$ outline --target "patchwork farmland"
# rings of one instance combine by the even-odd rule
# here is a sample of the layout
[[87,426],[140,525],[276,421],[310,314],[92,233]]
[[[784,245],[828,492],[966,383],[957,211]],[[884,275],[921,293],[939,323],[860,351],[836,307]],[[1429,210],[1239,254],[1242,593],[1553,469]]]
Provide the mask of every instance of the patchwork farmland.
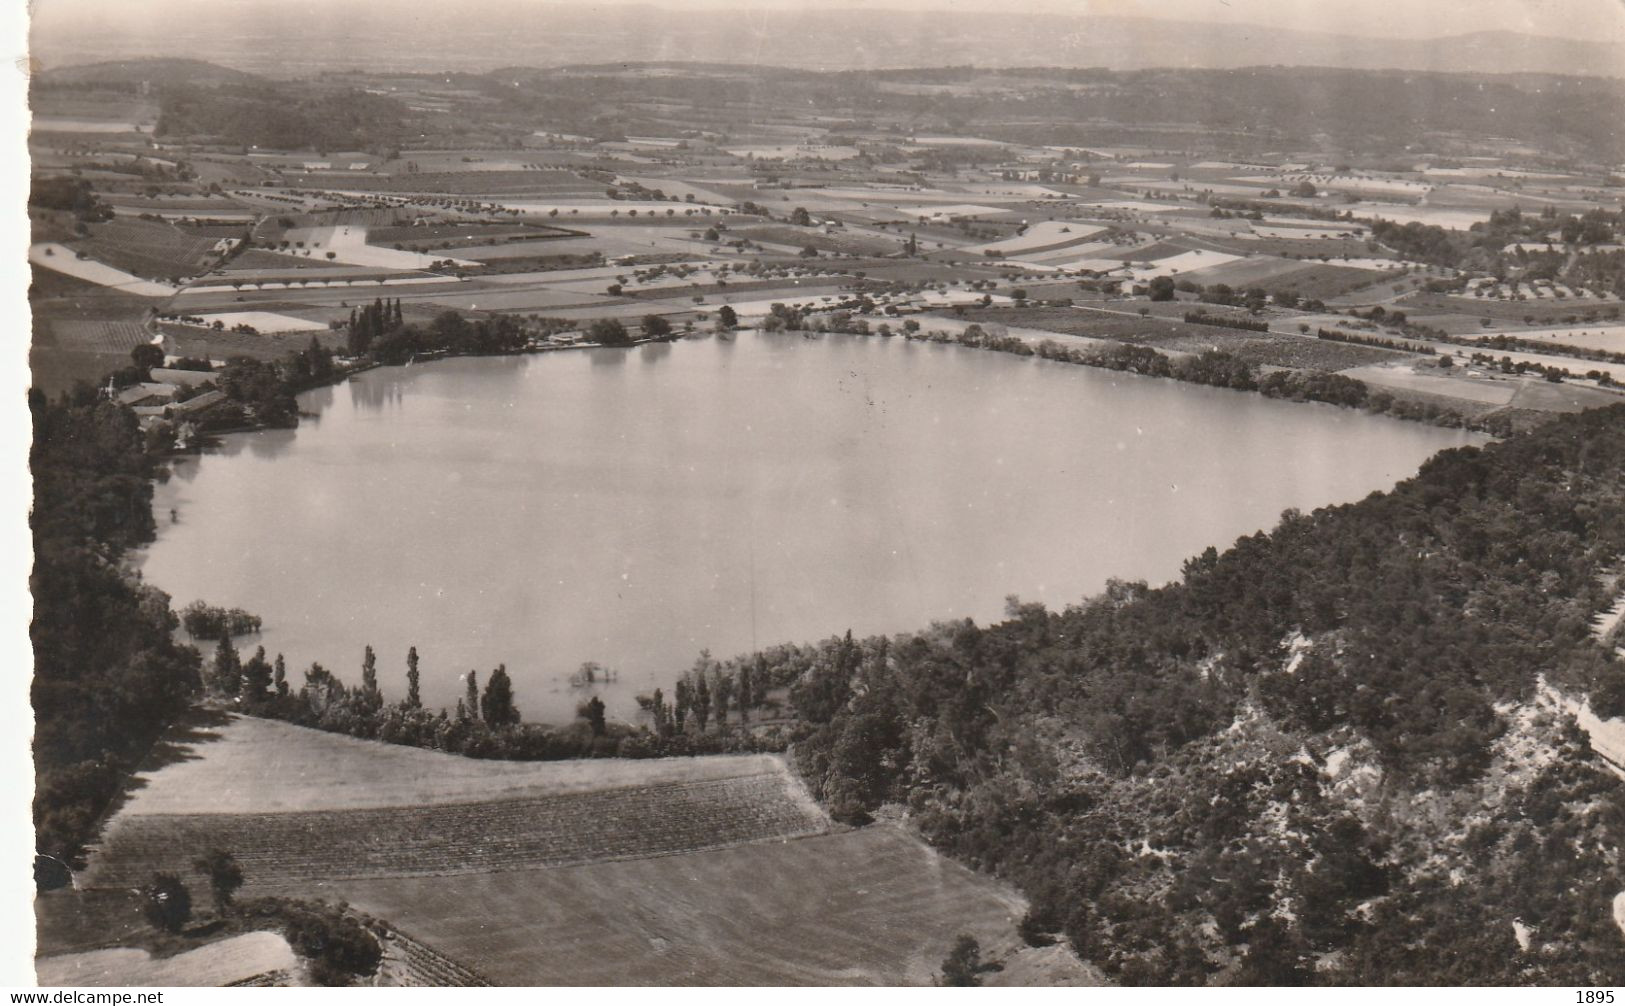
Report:
[[579,984],[613,980],[643,984],[827,983],[834,981],[884,984],[927,981],[957,932],[974,932],[990,950],[1017,952],[1014,924],[1025,907],[1014,891],[942,859],[894,824],[852,831],[833,826],[776,755],[538,763],[485,762],[323,733],[274,721],[232,716],[222,724],[178,738],[107,827],[78,882],[86,898],[136,887],[162,869],[179,873],[197,890],[207,885],[190,864],[198,849],[230,849],[247,875],[245,894],[314,895],[343,900],[401,930],[385,974],[402,983]]

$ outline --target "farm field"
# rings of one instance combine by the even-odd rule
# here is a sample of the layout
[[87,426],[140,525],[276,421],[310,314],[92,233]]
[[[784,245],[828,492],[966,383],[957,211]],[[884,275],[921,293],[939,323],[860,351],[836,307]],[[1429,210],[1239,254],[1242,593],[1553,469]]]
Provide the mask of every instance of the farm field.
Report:
[[[925,983],[959,932],[975,933],[987,954],[1009,955],[1020,949],[1013,926],[1026,904],[1006,886],[945,860],[895,824],[835,832],[776,755],[532,763],[487,762],[322,733],[273,721],[211,713],[167,738],[129,800],[108,825],[72,900],[63,895],[49,919],[52,946],[70,945],[72,913],[100,897],[116,915],[123,891],[159,869],[177,870],[199,885],[187,861],[197,847],[231,848],[249,878],[245,893],[341,899],[400,928],[424,951],[500,984]],[[272,958],[251,957],[228,940],[173,960],[169,974],[208,976],[247,956],[239,970],[261,973]],[[51,958],[51,967],[137,966],[143,951],[107,950]],[[1088,972],[1070,958],[1042,966],[1067,982],[1088,980]]]
[[1520,339],[1611,352],[1625,352],[1625,325],[1573,328],[1521,330],[1501,332],[1486,331],[1482,334],[1486,337],[1501,334],[1513,335]]
[[396,807],[443,800],[498,800],[511,797],[577,793],[605,787],[706,782],[780,770],[783,761],[767,755],[720,756],[705,758],[531,762],[481,761],[405,746],[362,740],[256,717],[229,716],[197,725],[169,740],[177,761],[137,774],[143,783],[124,809],[128,814],[236,814]]
[[1419,392],[1499,406],[1510,405],[1525,379],[1517,378],[1471,379],[1461,375],[1453,375],[1425,370],[1418,371],[1412,367],[1376,364],[1344,370],[1345,375],[1365,382],[1369,385],[1404,391]]
[[[198,329],[188,326],[164,325],[164,349],[167,356],[209,359],[223,362],[237,355],[265,361],[279,361],[292,352],[305,349],[309,344],[312,332],[254,335]],[[323,327],[316,336],[325,347],[338,348],[344,346],[345,334],[330,332]]]
[[498,984],[637,985],[928,984],[958,933],[976,935],[987,958],[1013,953],[1019,945],[1014,929],[1026,906],[1012,890],[941,857],[896,826],[878,824],[857,831],[620,863],[460,877],[335,881],[316,890],[397,924],[408,934]]
[[228,329],[240,324],[246,324],[263,333],[309,332],[314,329],[326,329],[327,325],[314,323],[307,319],[263,311],[243,311],[201,315],[206,325],[212,325],[216,320],[220,322]]
[[173,286],[151,281],[91,259],[79,259],[74,250],[65,245],[54,243],[33,245],[29,251],[29,261],[34,264],[79,279],[124,293],[145,297],[169,297],[177,291]]
[[173,281],[202,272],[218,257],[215,248],[220,238],[190,233],[166,223],[118,217],[94,226],[90,237],[73,242],[75,249],[113,267],[147,279]]
[[145,986],[222,987],[269,976],[287,976],[300,970],[290,945],[279,933],[255,932],[226,939],[167,958],[154,958],[148,951],[132,948],[112,948],[40,958],[35,964],[39,983],[44,986]]
[[644,782],[572,792],[472,801],[454,790],[440,789],[435,801],[392,807],[271,813],[123,814],[108,826],[99,850],[79,882],[89,887],[137,887],[156,870],[186,871],[186,850],[221,848],[232,850],[255,891],[264,886],[302,886],[318,880],[482,873],[642,858],[822,833],[829,821],[779,765],[757,773],[708,780]]

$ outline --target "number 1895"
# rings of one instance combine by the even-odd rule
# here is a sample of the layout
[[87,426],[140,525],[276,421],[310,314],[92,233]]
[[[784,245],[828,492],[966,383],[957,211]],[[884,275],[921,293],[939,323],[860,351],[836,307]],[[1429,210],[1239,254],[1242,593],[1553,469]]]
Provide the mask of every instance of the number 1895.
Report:
[[1584,1006],[1610,1006],[1615,1003],[1615,995],[1613,990],[1577,990],[1577,1004]]

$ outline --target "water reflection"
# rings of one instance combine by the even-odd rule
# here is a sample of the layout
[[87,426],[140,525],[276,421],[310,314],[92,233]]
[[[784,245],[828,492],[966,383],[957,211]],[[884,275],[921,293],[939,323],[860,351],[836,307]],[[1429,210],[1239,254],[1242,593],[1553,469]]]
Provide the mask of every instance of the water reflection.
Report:
[[[1098,590],[1108,576],[1165,580],[1191,555],[1274,523],[1282,509],[1353,500],[1405,477],[1439,447],[1473,441],[1451,431],[1224,391],[955,348],[890,340],[742,333],[731,343],[708,337],[640,348],[635,369],[621,348],[522,358],[458,359],[376,370],[301,401],[327,410],[322,424],[228,438],[202,461],[182,460],[154,497],[160,535],[144,565],[149,580],[179,598],[247,608],[265,619],[265,644],[298,668],[320,660],[354,683],[361,646],[369,644],[393,667],[413,644],[424,658],[423,698],[432,708],[456,703],[460,673],[507,664],[527,720],[569,720],[584,693],[561,684],[588,659],[621,671],[620,681],[602,691],[612,717],[636,717],[635,697],[690,664],[702,646],[723,657],[761,643],[920,628],[939,618],[998,618],[1010,592],[1059,606]],[[399,675],[384,679],[387,698],[400,698]]]
[[244,435],[243,438],[251,455],[258,458],[268,459],[275,457],[287,449],[293,442],[298,434],[296,430],[279,430],[267,430]]

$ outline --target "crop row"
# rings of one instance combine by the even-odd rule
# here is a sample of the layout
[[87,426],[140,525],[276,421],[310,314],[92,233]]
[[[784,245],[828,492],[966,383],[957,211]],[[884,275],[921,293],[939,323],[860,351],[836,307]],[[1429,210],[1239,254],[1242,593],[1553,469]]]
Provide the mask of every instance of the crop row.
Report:
[[378,984],[394,987],[483,987],[492,984],[476,972],[396,930],[391,933],[385,942],[384,957],[381,965]]
[[156,869],[186,871],[190,859],[211,848],[233,852],[251,883],[280,884],[326,879],[488,872],[657,856],[814,833],[824,829],[822,815],[790,794],[788,781],[776,772],[728,779],[613,789],[507,800],[392,808],[264,814],[136,815],[115,822],[85,881],[96,887],[133,887],[146,881]]

